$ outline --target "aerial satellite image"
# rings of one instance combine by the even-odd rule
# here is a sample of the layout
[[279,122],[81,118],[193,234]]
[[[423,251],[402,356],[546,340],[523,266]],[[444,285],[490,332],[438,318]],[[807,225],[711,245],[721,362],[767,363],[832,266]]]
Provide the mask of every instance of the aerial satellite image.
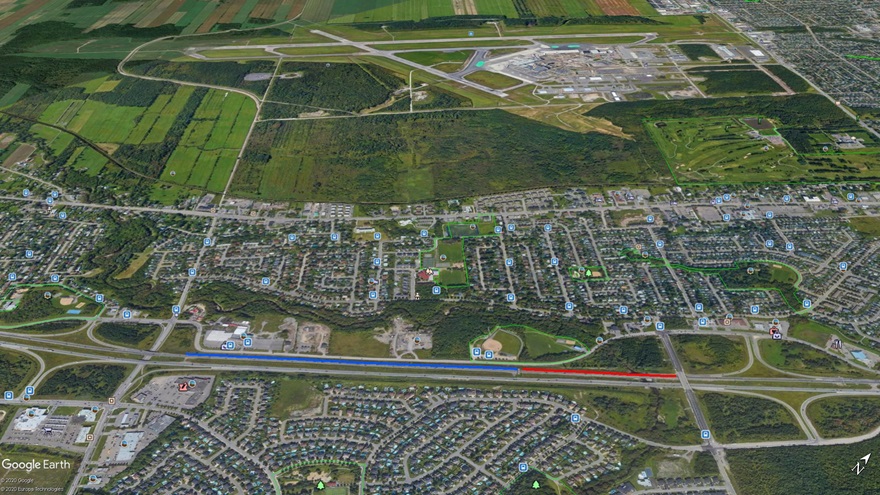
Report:
[[111,495],[879,495],[880,477],[880,0],[0,0],[0,493]]

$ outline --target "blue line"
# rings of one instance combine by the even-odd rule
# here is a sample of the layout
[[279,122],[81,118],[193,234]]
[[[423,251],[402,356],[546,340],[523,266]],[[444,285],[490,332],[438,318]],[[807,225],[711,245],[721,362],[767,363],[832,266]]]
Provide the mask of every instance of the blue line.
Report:
[[317,364],[331,364],[357,366],[399,367],[410,368],[449,369],[468,370],[497,371],[518,372],[520,368],[503,366],[454,364],[411,362],[379,361],[373,361],[318,358],[282,356],[207,353],[187,352],[186,357],[233,359],[263,360],[276,361],[287,361]]

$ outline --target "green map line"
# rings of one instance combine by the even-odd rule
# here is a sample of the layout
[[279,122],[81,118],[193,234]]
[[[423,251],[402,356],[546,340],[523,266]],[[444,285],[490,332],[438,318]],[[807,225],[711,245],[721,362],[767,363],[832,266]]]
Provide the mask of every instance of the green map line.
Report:
[[[525,366],[546,366],[567,364],[587,357],[591,352],[589,347],[577,339],[571,337],[554,335],[547,333],[526,325],[515,324],[495,325],[488,334],[477,337],[470,341],[468,351],[471,361],[479,361],[486,362],[489,360],[483,359],[475,359],[472,353],[472,349],[476,348],[475,343],[480,340],[486,340],[498,331],[513,327],[521,327],[526,329],[524,333],[531,332],[539,334],[555,339],[563,339],[575,341],[577,346],[581,347],[585,350],[574,357],[559,361],[511,361],[501,360],[505,364],[509,364]],[[525,348],[525,343],[523,340],[523,351]]]
[[366,473],[367,464],[349,461],[329,459],[323,459],[321,460],[309,461],[293,464],[283,467],[276,471],[270,473],[270,477],[275,493],[282,494],[282,488],[277,476],[285,473],[290,470],[308,466],[337,465],[353,467],[358,467],[361,472],[361,481],[358,488],[358,495],[362,495],[365,493]]
[[423,261],[423,255],[437,251],[439,260],[439,242],[443,240],[451,240],[460,239],[461,255],[465,277],[465,284],[446,284],[442,283],[438,280],[434,280],[435,285],[439,286],[445,289],[459,289],[471,287],[470,276],[464,242],[468,238],[495,237],[502,235],[495,232],[481,234],[456,236],[452,234],[449,228],[458,225],[477,225],[477,231],[479,232],[479,223],[488,224],[492,224],[495,228],[497,220],[495,215],[488,215],[489,220],[479,220],[479,215],[475,221],[459,221],[444,223],[441,230],[444,236],[440,237],[433,237],[434,243],[432,249],[422,250],[419,251],[419,270],[424,270],[431,267],[424,266]]
[[[106,308],[106,304],[97,302],[92,298],[78,290],[67,286],[61,283],[37,283],[31,284],[24,283],[20,284],[12,284],[0,300],[0,303],[10,300],[7,297],[18,288],[40,288],[55,287],[63,289],[82,297],[90,299],[94,304],[98,304],[100,308],[94,316],[77,316],[72,314],[68,316],[61,316],[36,320],[28,322],[11,325],[6,325],[0,324],[0,329],[13,329],[40,324],[58,321],[74,320],[81,321],[95,321],[101,316]],[[10,311],[15,311],[16,308]]]
[[880,61],[880,57],[867,56],[859,55],[847,54],[846,57],[852,59],[858,59],[876,61]]
[[[708,267],[694,267],[678,263],[673,263],[664,258],[645,256],[641,255],[637,250],[630,248],[622,250],[620,254],[633,261],[644,261],[669,268],[683,271],[701,273],[718,274],[743,268],[743,264],[764,263],[781,265],[791,270],[797,276],[797,280],[792,283],[793,295],[799,300],[798,291],[803,278],[798,269],[785,263],[774,260],[750,260],[738,261],[731,267],[712,268]],[[795,314],[805,314],[812,310],[812,307],[806,309],[802,305],[804,300],[800,300],[800,308],[792,304],[780,288],[774,287],[754,287],[740,288],[730,287],[723,277],[719,277],[724,287],[724,290],[736,292],[747,291],[776,291]]]

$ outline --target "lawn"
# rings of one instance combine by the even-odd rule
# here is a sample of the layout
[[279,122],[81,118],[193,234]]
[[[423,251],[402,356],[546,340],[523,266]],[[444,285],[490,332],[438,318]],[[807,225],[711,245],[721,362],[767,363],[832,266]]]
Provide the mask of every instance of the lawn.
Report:
[[402,58],[420,64],[429,66],[437,64],[454,62],[461,66],[469,57],[473,55],[473,50],[456,50],[454,51],[432,51],[408,52],[397,54]]
[[570,346],[555,342],[559,339],[566,339],[562,336],[556,337],[532,330],[527,329],[524,333],[524,338],[527,354],[530,359],[538,359],[546,355],[552,355],[569,353],[573,352]]
[[487,217],[481,217],[471,222],[453,222],[444,224],[444,231],[448,237],[467,237],[491,235],[495,235],[495,228],[498,224],[491,215]]
[[446,287],[456,287],[469,285],[468,284],[467,272],[463,269],[451,269],[444,269],[433,279],[440,285]]
[[336,330],[331,333],[329,348],[329,354],[336,356],[380,357],[388,357],[390,352],[389,344],[381,342],[374,337],[374,331],[367,331],[349,332]]
[[761,354],[768,364],[782,370],[806,375],[827,376],[839,376],[872,378],[877,376],[853,367],[841,359],[803,344],[792,341],[776,341],[768,339],[762,339],[759,344]]
[[464,254],[461,240],[456,240],[440,239],[438,243],[436,252],[437,260],[441,264],[454,264],[464,262]]
[[262,57],[274,57],[263,49],[255,48],[237,48],[233,49],[217,49],[205,50],[198,52],[208,58],[239,58]]
[[469,81],[477,83],[493,89],[503,89],[520,84],[522,81],[503,74],[483,70],[471,73],[465,77]]

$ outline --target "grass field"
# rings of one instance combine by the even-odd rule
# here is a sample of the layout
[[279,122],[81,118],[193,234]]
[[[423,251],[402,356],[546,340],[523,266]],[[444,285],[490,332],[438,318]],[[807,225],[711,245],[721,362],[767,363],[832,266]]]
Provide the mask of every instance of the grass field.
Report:
[[743,339],[738,337],[733,338],[714,335],[674,335],[671,340],[687,372],[712,374],[733,372],[742,369],[748,362],[748,356]]
[[187,352],[192,352],[196,351],[195,344],[196,332],[196,328],[186,325],[177,325],[170,334],[159,350],[162,352],[178,354],[183,354]]
[[530,359],[537,359],[549,354],[559,354],[572,352],[571,347],[561,344],[557,342],[558,338],[538,332],[525,330],[524,335],[525,346]]
[[442,63],[457,63],[460,67],[474,52],[471,50],[457,50],[453,51],[432,51],[406,52],[398,54],[401,58],[424,65],[430,66]]
[[502,346],[501,352],[514,356],[519,356],[524,345],[518,336],[502,329],[498,329],[492,334],[491,338],[498,341]]
[[504,74],[487,71],[477,71],[466,76],[467,80],[480,84],[493,89],[503,89],[520,84],[522,81],[511,77]]
[[152,249],[149,249],[141,253],[138,253],[131,261],[128,267],[122,272],[115,276],[116,279],[126,279],[130,278],[148,262],[152,253]]
[[312,383],[308,381],[291,377],[285,377],[278,382],[278,390],[269,409],[270,415],[282,419],[289,417],[292,412],[307,409],[314,406],[315,402],[321,395],[314,387]]
[[255,108],[252,102],[243,95],[215,90],[211,90],[202,101],[184,133],[179,145],[169,159],[161,176],[164,180],[190,186],[202,187],[215,191],[222,191],[226,185],[238,154],[255,114]]
[[704,59],[716,60],[720,58],[716,52],[712,49],[710,45],[693,43],[689,43],[687,44],[681,44],[677,46],[685,56],[692,60],[696,61]]
[[198,52],[208,58],[242,58],[265,57],[270,58],[274,56],[267,52],[263,49],[255,48],[250,49],[246,48],[237,48],[233,49],[219,49],[205,50]]
[[801,343],[790,341],[775,341],[767,339],[762,339],[759,345],[761,354],[768,364],[782,370],[808,375],[823,376],[839,376],[872,378],[877,376],[852,366],[840,359]]
[[390,352],[389,344],[381,342],[374,337],[374,332],[370,331],[349,332],[341,331],[333,331],[331,334],[329,348],[329,354],[339,356],[380,357],[388,357]]
[[862,217],[853,217],[849,219],[849,223],[852,228],[858,232],[872,238],[880,237],[880,217],[860,216]]
[[825,347],[831,338],[835,337],[839,338],[843,341],[854,345],[866,347],[862,344],[855,341],[844,332],[837,328],[804,318],[800,317],[789,318],[789,327],[788,334],[793,337],[813,344],[820,347]]
[[[312,22],[328,22],[336,24],[390,21],[416,21],[432,17],[466,15],[505,16],[509,18],[526,17],[563,17],[580,18],[597,15],[603,15],[603,10],[595,0],[475,0],[458,4],[447,0],[309,0],[305,7],[304,14],[305,19]],[[657,15],[656,11],[646,0],[630,0],[627,4],[632,6],[632,14],[649,15]]]
[[[84,82],[85,89],[94,91],[84,99],[61,99],[50,104],[43,110],[40,119],[66,128],[99,145],[129,167],[172,184],[180,184],[180,189],[164,186],[168,201],[173,202],[191,186],[218,192],[224,189],[255,113],[255,104],[243,95],[219,90],[197,90],[192,87],[129,80],[110,80],[105,77]],[[106,169],[107,160],[92,149],[81,147],[70,156],[67,165],[94,177]],[[73,138],[69,135],[55,137],[59,153]],[[199,63],[183,64],[194,69]],[[117,83],[111,88],[106,85],[110,82]]]

